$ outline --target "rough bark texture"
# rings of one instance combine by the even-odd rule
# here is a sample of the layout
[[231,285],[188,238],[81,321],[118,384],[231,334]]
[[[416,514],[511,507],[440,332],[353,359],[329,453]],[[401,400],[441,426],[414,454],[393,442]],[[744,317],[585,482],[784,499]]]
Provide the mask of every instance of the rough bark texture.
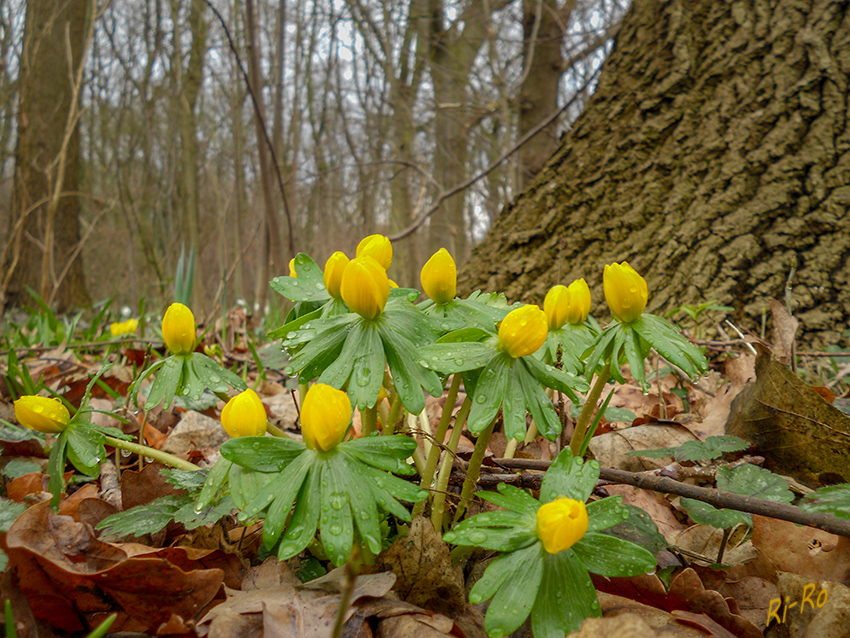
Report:
[[[63,144],[73,94],[68,56],[70,50],[75,74],[83,53],[88,2],[68,2],[57,0],[28,2],[27,7],[21,68],[20,102],[12,215],[9,230],[10,245],[4,260],[3,283],[8,286],[4,303],[14,305],[33,302],[24,286],[30,286],[48,300],[57,282],[55,300],[60,310],[89,304],[78,243],[80,239],[78,181],[79,135],[75,124],[67,149],[62,187],[52,226],[52,242],[44,235],[51,230],[47,218],[48,201],[57,181],[58,169],[57,160]],[[43,264],[44,249],[52,246],[53,253],[46,273]]]
[[729,2],[710,0],[635,0],[623,24],[591,102],[536,181],[503,213],[484,242],[476,248],[460,279],[462,289],[504,290],[510,298],[539,303],[550,285],[584,276],[592,287],[596,316],[605,317],[601,280],[603,264],[627,260],[646,277],[650,289],[649,312],[714,299],[735,307],[738,320],[754,329],[769,297],[781,298],[794,255],[800,262],[794,285],[794,308],[808,342],[846,346],[850,301],[850,131],[847,126],[850,67],[850,4],[816,0],[756,0]]

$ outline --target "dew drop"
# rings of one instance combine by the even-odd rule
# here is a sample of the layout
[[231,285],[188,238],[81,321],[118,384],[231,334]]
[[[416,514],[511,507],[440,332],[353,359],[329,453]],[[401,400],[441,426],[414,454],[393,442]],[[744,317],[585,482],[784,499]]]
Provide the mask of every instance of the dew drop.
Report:
[[485,403],[486,399],[486,398],[483,394],[479,394],[475,399],[477,403],[481,404]]
[[453,532],[449,532],[445,534],[444,533],[443,540],[448,543],[453,543],[456,539],[456,534]]
[[43,412],[43,407],[40,405],[34,405],[33,407],[33,411],[39,414]]
[[456,358],[454,361],[457,366],[463,366],[464,364],[464,360],[462,359]]
[[477,544],[482,543],[487,541],[489,535],[482,531],[476,530],[471,532],[470,531],[468,538],[470,542]]
[[341,534],[343,530],[341,525],[336,524],[331,526],[329,530],[332,535],[339,535]]
[[333,509],[338,510],[342,509],[342,507],[348,503],[349,497],[348,493],[344,492],[336,492],[331,494],[329,498],[330,505]]

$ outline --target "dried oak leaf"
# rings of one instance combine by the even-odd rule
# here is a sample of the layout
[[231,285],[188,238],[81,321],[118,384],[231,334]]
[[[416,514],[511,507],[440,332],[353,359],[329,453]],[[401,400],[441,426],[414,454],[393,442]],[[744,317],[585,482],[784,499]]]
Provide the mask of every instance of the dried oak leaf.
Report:
[[[219,569],[183,569],[165,558],[157,556],[132,556],[119,545],[104,543],[96,538],[90,526],[53,512],[47,504],[40,504],[24,512],[11,527],[5,539],[9,552],[10,565],[16,570],[20,589],[25,595],[35,617],[68,631],[78,631],[85,628],[83,618],[86,614],[113,610],[115,604],[150,632],[157,632],[161,625],[174,621],[175,616],[189,623],[213,598],[222,586],[223,572]],[[135,546],[130,550],[139,553]]]

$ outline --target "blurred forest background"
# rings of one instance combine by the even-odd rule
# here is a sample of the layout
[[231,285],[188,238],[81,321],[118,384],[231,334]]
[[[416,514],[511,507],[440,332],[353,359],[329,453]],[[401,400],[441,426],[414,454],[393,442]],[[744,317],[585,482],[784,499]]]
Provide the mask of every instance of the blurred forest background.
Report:
[[390,274],[400,285],[418,285],[418,270],[431,253],[444,245],[461,264],[501,211],[538,173],[586,102],[628,0],[39,0],[0,0],[0,237],[4,249],[0,300],[6,307],[29,301],[27,285],[60,310],[108,298],[134,306],[141,297],[156,305],[168,299],[181,250],[196,249],[194,304],[205,310],[240,299],[262,306],[269,302],[268,279],[283,273],[294,252],[308,252],[321,265],[335,249],[352,256],[358,239],[376,231],[395,238],[395,260]]

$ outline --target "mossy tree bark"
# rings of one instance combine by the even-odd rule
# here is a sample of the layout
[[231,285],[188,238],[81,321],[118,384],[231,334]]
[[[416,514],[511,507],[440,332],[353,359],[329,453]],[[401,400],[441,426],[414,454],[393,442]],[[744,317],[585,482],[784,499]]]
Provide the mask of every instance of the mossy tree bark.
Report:
[[848,81],[850,77],[850,5],[836,1],[702,0],[636,0],[625,19],[589,105],[536,180],[498,219],[487,238],[476,248],[459,281],[463,289],[505,290],[510,299],[541,302],[549,286],[584,276],[591,287],[598,317],[605,315],[601,281],[603,264],[626,260],[645,276],[650,286],[649,312],[714,299],[734,307],[737,320],[754,329],[769,297],[782,298],[793,257],[800,262],[794,284],[794,307],[808,342],[846,345],[850,302],[850,130],[848,126]]
[[30,287],[47,301],[54,300],[60,311],[90,304],[81,257],[79,216],[81,204],[78,194],[79,142],[78,119],[72,111],[78,67],[83,57],[90,6],[88,1],[68,2],[56,0],[27,3],[20,77],[20,104],[17,120],[17,139],[13,199],[7,245],[3,251],[2,304],[17,305],[33,303],[25,288]]

